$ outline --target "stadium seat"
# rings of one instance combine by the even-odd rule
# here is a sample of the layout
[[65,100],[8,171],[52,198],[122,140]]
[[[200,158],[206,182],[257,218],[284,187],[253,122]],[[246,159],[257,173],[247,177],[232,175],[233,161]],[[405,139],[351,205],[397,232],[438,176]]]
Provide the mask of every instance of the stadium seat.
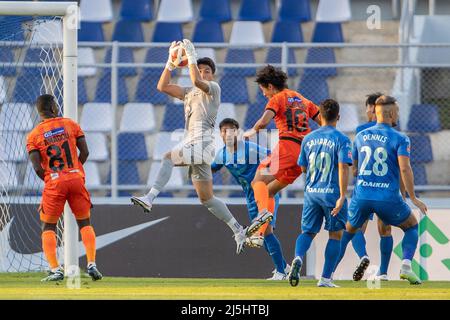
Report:
[[202,42],[210,42],[219,43],[224,42],[224,37],[222,27],[220,22],[211,20],[201,20],[196,23],[192,38],[193,43]]
[[[228,196],[230,198],[245,198],[246,196],[243,190],[237,190],[235,191],[231,191]],[[234,179],[231,180],[233,180],[233,184],[236,184]]]
[[[335,56],[333,48],[325,48],[315,47],[308,49],[306,59],[306,63],[312,63],[316,64],[320,63],[325,64],[330,64],[335,63]],[[305,68],[305,74],[328,77],[337,75],[337,69],[332,67],[327,67],[325,68]]]
[[244,104],[248,103],[249,101],[246,79],[242,77],[238,76],[225,75],[220,79],[221,93],[221,102],[225,103]]
[[88,98],[85,85],[84,78],[78,77],[78,104],[84,104],[88,102]]
[[177,129],[183,129],[185,126],[185,120],[184,105],[180,103],[177,104],[171,103],[166,106],[166,107],[162,124],[160,131],[173,131]]
[[264,35],[262,25],[259,21],[235,21],[233,25],[230,37],[230,44],[242,44],[244,45],[255,44],[257,45],[265,43]]
[[[49,61],[46,57],[46,51],[44,51],[39,48],[30,48],[26,51],[24,61],[26,63],[41,63],[41,60],[45,59],[45,60],[49,62]],[[46,71],[49,71],[51,73],[48,75],[53,75],[52,69],[50,67],[49,69],[38,67],[24,67],[23,69],[23,73],[36,75],[45,74]],[[50,62],[52,59],[53,55],[52,51],[48,51]]]
[[31,45],[46,44],[63,44],[63,35],[62,20],[39,20],[39,19],[34,22],[33,29],[33,35],[31,39],[30,38]]
[[[247,109],[247,111],[244,122],[244,129],[246,130],[252,128],[254,125],[259,119],[263,114],[265,109],[266,103],[260,103],[256,103],[250,104]],[[266,128],[269,129],[273,129],[275,128],[275,124],[273,120],[272,120]]]
[[269,0],[242,0],[238,16],[238,20],[245,21],[256,21],[267,22],[272,20],[270,2]]
[[0,131],[23,131],[27,132],[33,129],[33,124],[36,117],[32,107],[28,104],[24,103],[4,103],[0,111]]
[[193,21],[194,16],[193,15],[193,11],[192,4],[191,0],[161,0],[158,13],[157,21],[166,22],[179,22],[184,23]]
[[78,76],[81,77],[86,77],[95,76],[97,72],[97,68],[95,66],[83,67],[79,65],[88,64],[94,64],[96,63],[95,58],[94,51],[92,48],[82,47],[83,48],[78,48]]
[[121,162],[121,160],[131,160],[135,161],[140,160],[148,160],[148,156],[144,134],[140,133],[119,133],[117,138],[118,140],[118,158]]
[[310,0],[281,0],[281,3],[278,14],[279,16],[279,20],[289,20],[299,22],[306,22],[311,21],[311,17]]
[[0,16],[0,41],[24,41],[24,34],[22,24],[24,21],[32,19],[32,17],[20,16]]
[[[436,132],[441,130],[441,126],[439,114],[439,108],[437,105],[427,104],[416,104],[411,107],[408,121],[407,130],[411,132],[421,132],[423,133]],[[422,121],[425,119],[426,117],[426,121]]]
[[[183,40],[183,35],[182,24],[177,22],[157,22],[154,30],[152,38],[152,42],[159,42],[170,43],[173,41],[179,41]],[[168,48],[164,48],[166,49],[166,60],[167,58]]]
[[165,104],[169,103],[169,98],[166,94],[162,93],[157,90],[157,84],[159,80],[159,75],[151,74],[146,74],[144,73],[139,80],[138,83],[135,96],[135,102],[140,102],[156,104]]
[[97,22],[111,22],[113,19],[113,10],[111,0],[94,0],[96,1],[88,0],[81,0],[80,5],[81,21],[86,22],[84,21]]
[[154,106],[150,103],[127,103],[124,108],[124,111],[121,119],[120,128],[120,132],[153,132],[156,126],[155,119]]
[[88,147],[89,147],[89,161],[105,161],[109,159],[109,152],[107,140],[105,134],[97,132],[86,132],[86,135],[85,135]]
[[[268,49],[268,50],[265,62],[269,64],[282,63],[282,48],[272,47]],[[288,63],[291,64],[295,64],[296,62],[294,49],[290,48],[288,50]],[[296,76],[297,74],[297,69],[292,67],[293,68],[288,68],[288,75],[291,76]]]
[[87,131],[110,132],[112,127],[112,115],[111,110],[112,108],[110,103],[99,103],[96,102],[92,103],[88,103],[84,105],[82,110],[80,123],[83,130]]
[[95,189],[101,186],[101,181],[99,169],[97,163],[96,163],[92,161],[87,161],[83,166],[85,173],[86,181],[85,181],[87,189]]
[[221,22],[229,22],[232,18],[231,8],[230,4],[230,0],[202,0],[200,11],[199,15],[201,19],[209,20],[213,20]]
[[[5,188],[10,188],[17,187],[19,184],[18,173],[17,171],[16,164],[12,163],[8,163],[1,161],[0,164],[0,178]],[[0,144],[0,153],[2,153],[1,146]]]
[[27,191],[34,190],[43,190],[44,184],[44,183],[37,175],[31,163],[27,163],[26,170],[24,178],[23,185],[24,189],[29,190]]
[[152,157],[155,160],[162,160],[165,153],[166,153],[176,147],[181,146],[184,136],[184,132],[179,131],[175,132],[160,132],[156,134],[156,143],[155,141]]
[[[227,52],[226,58],[225,59],[225,63],[238,63],[245,64],[243,63],[254,64],[255,62],[255,57],[252,49],[244,49],[230,48]],[[232,75],[238,77],[248,77],[256,75],[256,67],[224,67],[224,74],[228,75]]]
[[154,5],[153,0],[122,0],[121,3],[120,15],[121,19],[126,20],[131,20],[147,22],[153,19],[153,13]]
[[342,22],[351,21],[352,17],[350,5],[350,0],[320,0],[318,6],[315,20],[318,22]]
[[[0,47],[0,63],[15,63],[14,54],[11,48],[5,47]],[[16,74],[16,68],[14,65],[6,66],[0,68],[0,76],[15,76]]]
[[425,164],[422,164],[412,163],[412,168],[414,176],[414,183],[416,186],[419,185],[427,185],[428,183],[427,174]]
[[292,21],[277,21],[275,24],[273,29],[271,41],[277,43],[288,42],[292,43],[296,43],[303,42],[303,36],[301,26],[298,22]]
[[359,124],[359,115],[358,106],[354,104],[349,104],[343,103],[341,104],[340,105],[340,119],[337,124],[337,129],[345,133],[351,133],[355,132]]
[[309,126],[311,129],[313,131],[319,128],[320,127],[314,120],[310,119],[308,120]]
[[[178,167],[174,167],[172,171],[172,174],[167,185],[165,186],[168,188],[174,188],[181,187],[183,184],[183,169],[185,168]],[[156,179],[159,170],[161,166],[161,162],[159,161],[154,161],[151,165],[147,180],[147,184],[148,186],[152,186]]]
[[164,192],[160,192],[158,195],[158,198],[173,198],[174,196],[172,192],[162,191]]
[[17,77],[15,88],[14,87],[13,100],[15,102],[20,102],[34,104],[36,99],[41,93],[40,88],[42,84],[42,80],[40,74],[30,74],[22,73]]
[[312,38],[312,42],[338,43],[344,42],[344,40],[341,23],[323,22],[317,22],[314,29]]
[[[123,63],[134,63],[134,61],[133,48],[125,47],[123,47],[118,49],[118,62]],[[123,67],[118,69],[119,71],[119,76],[133,76],[137,75],[137,73],[136,68],[131,67],[127,67],[123,68]],[[105,63],[111,63],[112,55],[112,49],[108,49],[106,53],[105,59]],[[112,70],[108,69],[105,69],[106,72],[110,72]]]
[[140,21],[119,20],[115,25],[114,30],[112,37],[112,41],[127,42],[144,42],[144,36]]
[[103,29],[102,24],[98,22],[83,22],[83,20],[80,24],[80,28],[78,31],[78,41],[83,42],[83,41],[90,42],[103,42],[105,41]]
[[11,161],[18,162],[27,160],[26,147],[26,143],[24,134],[14,131],[5,131],[0,134],[0,159],[3,159],[5,161]]
[[[95,102],[111,102],[111,72],[105,72],[100,79],[97,84],[95,96]],[[118,80],[118,104],[124,104],[128,102],[128,92],[125,77],[119,75]]]
[[223,119],[228,118],[236,119],[236,112],[235,105],[232,103],[221,103],[218,110],[215,127],[218,128],[220,123]]
[[410,135],[411,149],[411,163],[428,163],[433,161],[433,155],[431,143],[429,135]]
[[[119,185],[134,185],[141,184],[141,182],[136,161],[119,161],[118,166],[118,181]],[[108,180],[108,183],[110,183],[110,176]]]
[[450,161],[450,153],[447,148],[442,148],[443,144],[450,140],[450,130],[442,130],[438,132],[430,135],[434,161]]
[[304,97],[312,101],[318,105],[322,101],[329,98],[329,93],[327,81],[325,77],[314,75],[308,74],[304,74],[301,78],[299,83],[298,90]]
[[[166,62],[168,57],[168,47],[166,46],[164,47],[155,47],[149,48],[146,54],[145,58],[145,62],[148,63],[160,63],[165,65]],[[143,75],[149,76],[151,75],[159,78],[164,67],[165,66],[160,66],[162,67],[155,67],[147,68],[143,69]]]
[[7,95],[8,81],[2,76],[0,76],[0,104],[2,104],[7,101]]

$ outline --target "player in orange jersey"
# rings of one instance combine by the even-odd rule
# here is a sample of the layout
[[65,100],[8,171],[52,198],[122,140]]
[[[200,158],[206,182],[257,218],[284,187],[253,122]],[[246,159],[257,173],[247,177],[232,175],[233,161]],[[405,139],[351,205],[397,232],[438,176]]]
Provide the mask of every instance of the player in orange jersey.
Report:
[[245,133],[244,137],[249,138],[266,127],[273,118],[279,133],[279,141],[270,156],[261,162],[252,184],[259,213],[247,230],[247,235],[251,235],[258,231],[264,233],[272,216],[275,204],[274,195],[293,182],[301,175],[301,169],[297,162],[303,137],[311,131],[308,121],[310,118],[320,124],[319,116],[319,107],[297,92],[287,88],[287,74],[280,70],[268,65],[258,72],[256,80],[265,97],[269,100],[262,116],[255,124],[252,129]]
[[[63,269],[58,263],[56,253],[56,229],[57,223],[63,212],[65,203],[67,200],[76,218],[80,230],[82,241],[86,250],[88,264],[87,271],[93,280],[99,280],[103,277],[95,265],[96,243],[96,238],[94,230],[90,222],[90,213],[91,205],[90,196],[85,186],[85,176],[83,166],[87,159],[89,152],[83,131],[77,123],[70,119],[58,117],[58,107],[52,95],[45,94],[37,97],[36,106],[42,122],[29,133],[27,140],[27,150],[35,172],[44,182],[44,187],[41,204],[39,210],[42,223],[42,242],[43,250],[50,267],[49,275],[41,281],[59,281],[64,279]],[[80,152],[79,156],[77,148]]]

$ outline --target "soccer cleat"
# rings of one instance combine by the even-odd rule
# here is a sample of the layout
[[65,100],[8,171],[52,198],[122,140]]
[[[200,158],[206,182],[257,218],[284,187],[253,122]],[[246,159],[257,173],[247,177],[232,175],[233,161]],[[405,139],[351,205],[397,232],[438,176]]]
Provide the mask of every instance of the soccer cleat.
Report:
[[[289,275],[291,268],[292,267],[288,264],[286,264],[286,266],[284,270],[284,273],[287,275]],[[272,272],[272,274],[275,274],[277,271],[276,267]]]
[[258,231],[261,227],[263,225],[267,222],[270,222],[273,218],[273,214],[266,210],[264,210],[254,219],[253,219],[252,223],[248,228],[246,234],[249,237]]
[[339,286],[333,283],[331,279],[328,279],[321,277],[317,284],[317,287],[322,287],[335,288],[339,288]]
[[300,273],[302,266],[302,262],[301,258],[297,256],[294,259],[292,262],[291,268],[288,279],[291,286],[297,286],[299,282],[300,278]]
[[102,275],[97,268],[96,265],[89,265],[87,271],[88,275],[92,278],[93,281],[101,280],[103,277]]
[[287,274],[285,273],[281,273],[276,271],[271,278],[267,278],[266,280],[273,281],[277,281],[286,280],[287,278]]
[[138,197],[133,196],[132,198],[131,196],[131,202],[135,205],[142,207],[145,213],[149,213],[150,212],[152,208],[152,204],[146,196]]
[[252,235],[254,236],[247,237],[245,241],[246,246],[254,248],[260,248],[263,246],[264,242],[264,236],[258,235]]
[[419,285],[423,283],[421,281],[412,270],[410,266],[404,265],[402,265],[400,273],[400,279],[404,280],[408,280],[411,285]]
[[383,274],[381,275],[377,275],[375,278],[375,280],[386,281],[388,281],[389,280],[387,274]]
[[247,228],[241,228],[238,232],[234,234],[234,238],[236,242],[236,254],[239,254],[243,252],[245,243],[246,243],[246,232]]
[[359,281],[363,278],[365,270],[366,270],[370,263],[370,261],[368,257],[366,256],[364,256],[360,261],[354,273],[353,274],[353,280],[355,281]]
[[48,276],[42,279],[41,282],[60,281],[64,280],[64,273],[62,268],[60,267],[54,271],[50,271],[48,272]]

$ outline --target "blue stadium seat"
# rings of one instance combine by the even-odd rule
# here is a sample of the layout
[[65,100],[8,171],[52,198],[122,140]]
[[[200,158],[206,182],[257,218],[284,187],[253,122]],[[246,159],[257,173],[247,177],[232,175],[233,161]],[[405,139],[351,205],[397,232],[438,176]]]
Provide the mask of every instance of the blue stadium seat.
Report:
[[[40,63],[42,58],[43,60],[45,57],[45,53],[39,48],[29,48],[26,52],[24,60],[25,63]],[[27,67],[23,69],[25,74],[35,74],[39,75],[41,72],[39,67]],[[49,52],[50,56],[52,51],[47,51]],[[47,71],[51,72],[51,68]],[[44,71],[46,70],[41,70]]]
[[[439,115],[439,108],[437,105],[427,104],[416,104],[412,106],[410,113],[407,128],[407,130],[411,132],[421,132],[423,133],[436,132],[441,130],[441,125]],[[423,120],[426,119],[426,121]]]
[[[266,59],[266,63],[270,64],[281,63],[282,59],[282,49],[280,48],[274,47],[270,47],[268,51]],[[292,64],[296,64],[295,54],[294,50],[292,48],[288,48],[288,63]],[[297,69],[295,68],[288,68],[288,75],[291,76],[296,76],[297,74]]]
[[246,79],[242,77],[236,76],[225,75],[220,79],[221,93],[221,102],[224,103],[245,104],[249,102],[249,99],[247,86]]
[[144,42],[144,36],[140,21],[119,20],[115,25],[114,30],[112,37],[112,41],[127,42]]
[[[111,72],[105,72],[100,79],[97,84],[95,96],[95,102],[111,102]],[[124,104],[128,102],[128,92],[125,78],[120,76],[118,78],[118,104]]]
[[279,11],[279,20],[290,20],[298,22],[304,22],[311,21],[311,17],[310,0],[281,0],[281,5]]
[[429,135],[412,135],[408,137],[410,137],[411,147],[411,163],[428,163],[433,161],[433,156],[431,142]]
[[135,102],[149,102],[153,104],[166,104],[169,102],[169,98],[166,94],[162,93],[157,90],[157,84],[159,80],[159,75],[149,74],[144,73],[139,80],[138,83],[135,96]]
[[309,126],[311,129],[313,131],[319,128],[320,127],[318,123],[311,119],[309,119],[308,122]]
[[254,21],[267,22],[272,20],[270,4],[270,0],[242,0],[238,18],[238,20],[245,21]]
[[[149,48],[146,54],[145,58],[145,62],[148,63],[161,63],[165,64],[167,60],[168,54],[168,48],[166,47],[151,47],[153,48]],[[149,75],[160,76],[162,71],[162,67],[158,67],[154,68],[146,68],[142,71],[145,75]]]
[[325,77],[315,75],[311,74],[304,74],[301,78],[299,83],[298,90],[304,97],[312,101],[318,105],[322,101],[329,98],[329,94],[328,85]]
[[294,43],[303,42],[303,36],[301,26],[300,24],[294,21],[277,21],[274,26],[272,34],[272,42],[280,43],[283,42],[292,42]]
[[[225,63],[255,63],[255,57],[252,49],[238,49],[232,48],[228,50],[225,60]],[[241,68],[233,67],[224,67],[224,74],[237,76],[244,77],[248,77],[256,75],[256,68],[252,67],[239,67]]]
[[317,22],[314,29],[312,38],[312,42],[320,42],[339,43],[344,42],[344,40],[341,23],[337,22]]
[[34,104],[37,97],[41,94],[40,89],[42,82],[41,76],[38,74],[31,74],[21,73],[17,79],[13,95],[13,102],[22,102],[27,103]]
[[153,19],[153,11],[154,5],[153,0],[122,0],[121,8],[120,11],[120,15],[121,19],[126,20],[145,21],[147,22]]
[[[137,163],[136,161],[119,161],[118,166],[118,181],[119,185],[130,185],[141,184],[141,183],[138,170]],[[110,183],[110,177],[109,175],[108,183]]]
[[[335,63],[335,56],[333,48],[324,48],[316,47],[314,48],[309,48],[307,54],[306,63],[324,63],[328,64]],[[329,76],[337,76],[337,69],[331,67],[329,68],[305,68],[305,74],[311,74],[315,75],[328,77]]]
[[174,196],[172,192],[164,191],[158,194],[159,199],[160,198],[173,198]]
[[[134,63],[135,61],[134,62],[133,48],[125,47],[121,47],[123,48],[119,48],[118,55],[118,61],[122,63]],[[124,68],[119,68],[119,76],[133,76],[137,75],[137,73],[136,68],[131,67],[128,67]],[[112,53],[112,49],[108,49],[106,53],[105,59],[105,63],[111,63]],[[110,69],[105,69],[105,71],[110,72]]]
[[117,138],[118,140],[118,157],[119,161],[126,160],[131,160],[135,161],[142,160],[148,160],[148,155],[147,151],[145,138],[144,134],[140,133],[120,133]]
[[[4,62],[8,63],[12,63],[15,61],[13,52],[10,48],[6,47],[0,47],[0,63],[4,63]],[[6,66],[0,68],[0,75],[3,76],[12,76],[16,75],[16,68],[13,66]]]
[[425,164],[420,164],[412,163],[412,168],[414,175],[414,181],[415,185],[427,185],[428,183],[427,175],[426,170]]
[[245,198],[246,196],[243,190],[238,190],[240,191],[233,191],[229,193],[228,197],[231,198]]
[[[262,103],[257,102],[249,105],[247,109],[247,111],[244,122],[244,129],[246,130],[252,128],[256,122],[261,117],[264,112],[265,107],[268,100],[264,100],[266,101]],[[276,123],[272,120],[266,128],[269,129],[274,129],[276,128],[275,124]]]
[[203,19],[219,21],[220,22],[227,22],[231,20],[232,16],[230,4],[230,0],[202,0],[199,16]]
[[184,105],[180,103],[176,104],[175,103],[171,103],[166,106],[163,122],[161,127],[161,131],[167,131],[171,132],[177,129],[183,129],[185,124],[185,120]]
[[85,85],[84,78],[80,77],[78,77],[78,104],[84,104],[88,102],[88,99]]
[[24,31],[22,28],[22,23],[28,20],[32,20],[32,17],[22,16],[0,16],[0,41],[24,41]]
[[179,41],[183,40],[183,35],[182,24],[177,22],[157,22],[155,28],[152,39],[152,42],[162,42],[169,43],[173,41]]
[[105,42],[102,24],[103,23],[97,22],[81,22],[80,24],[80,28],[78,31],[78,41],[83,42],[81,41],[96,42]]
[[224,42],[224,37],[222,27],[220,22],[211,20],[199,20],[196,24],[193,34],[193,42],[214,42],[218,43],[220,42]]

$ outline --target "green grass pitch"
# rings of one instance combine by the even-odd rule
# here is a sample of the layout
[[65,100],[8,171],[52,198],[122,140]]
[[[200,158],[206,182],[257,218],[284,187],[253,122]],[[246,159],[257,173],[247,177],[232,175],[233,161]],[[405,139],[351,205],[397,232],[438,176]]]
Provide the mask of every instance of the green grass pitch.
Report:
[[100,281],[94,282],[88,277],[81,277],[81,289],[70,289],[66,287],[66,281],[58,283],[41,283],[40,279],[46,275],[42,273],[28,273],[24,274],[12,273],[1,273],[0,278],[0,299],[181,299],[254,299],[258,300],[269,299],[281,299],[285,300],[300,299],[349,299],[353,300],[358,299],[450,299],[450,282],[429,281],[419,286],[412,286],[403,281],[397,281],[381,282],[381,289],[368,289],[365,281],[356,282],[348,281],[335,281],[342,288],[317,288],[315,280],[301,280],[298,287],[291,287],[287,281],[277,282],[264,280],[242,279],[182,279],[106,277]]

